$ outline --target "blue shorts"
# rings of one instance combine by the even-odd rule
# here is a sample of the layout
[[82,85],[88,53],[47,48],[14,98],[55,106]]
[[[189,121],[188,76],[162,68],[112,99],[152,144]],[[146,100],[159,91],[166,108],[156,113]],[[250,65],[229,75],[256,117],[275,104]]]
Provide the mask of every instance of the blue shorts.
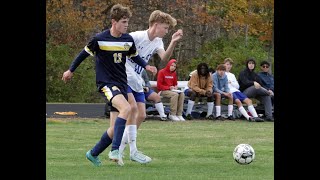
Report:
[[144,92],[135,92],[134,89],[133,91],[129,85],[127,91],[128,93],[132,93],[137,103],[138,102],[145,103],[145,97]]
[[149,91],[144,93],[145,99],[147,100],[150,95],[154,92],[156,92],[154,90],[149,88]]
[[188,96],[188,90],[190,89],[185,89],[184,92],[185,96]]
[[242,103],[243,101],[244,100],[247,98],[248,98],[244,93],[237,91],[238,92],[234,92],[232,93],[233,97],[233,101],[236,101],[234,100],[239,99]]

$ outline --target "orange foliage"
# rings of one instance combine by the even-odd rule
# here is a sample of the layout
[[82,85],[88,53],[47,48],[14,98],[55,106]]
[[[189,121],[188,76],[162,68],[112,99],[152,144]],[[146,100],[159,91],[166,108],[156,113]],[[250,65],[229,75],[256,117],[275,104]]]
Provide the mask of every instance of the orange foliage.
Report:
[[244,30],[245,25],[249,25],[249,35],[253,35],[258,36],[260,40],[265,41],[271,41],[272,39],[273,24],[274,10],[274,0],[240,0],[238,1],[228,0],[225,1],[227,9],[227,14],[224,19],[224,26],[231,29],[236,26],[241,26]]
[[53,0],[47,1],[46,28],[46,37],[51,43],[56,44],[68,44],[75,47],[75,46],[79,47],[79,44],[83,44],[95,33],[99,32],[105,28],[109,23],[108,18],[106,14],[106,10],[110,9],[115,3],[130,4],[130,0],[112,0],[108,1],[86,0],[79,3],[73,1],[67,0]]
[[253,35],[258,36],[260,40],[265,41],[269,41],[272,39],[273,23],[272,24],[274,13],[274,0],[241,0],[233,1],[235,0],[213,1],[206,2],[200,1],[195,1],[191,2],[189,1],[177,0],[175,5],[176,9],[184,9],[191,8],[193,16],[186,17],[183,21],[186,22],[191,22],[195,25],[204,24],[215,24],[219,26],[222,26],[229,32],[235,31],[239,33],[245,33],[245,27],[249,26],[249,35]]
[[[231,34],[244,34],[246,26],[248,28],[248,35],[258,36],[261,41],[269,41],[272,39],[274,8],[274,4],[273,0],[227,0],[221,1],[217,0],[211,1],[204,1],[192,0],[188,1],[182,0],[171,1],[167,0],[152,0],[143,2],[149,4],[148,9],[152,10],[159,9],[175,15],[179,24],[185,27],[195,27],[201,25],[210,25],[213,27],[221,27]],[[106,14],[113,4],[119,3],[126,5],[133,9],[137,9],[130,0],[84,0],[80,3],[69,0],[52,0],[47,2],[47,12],[46,31],[47,39],[50,39],[52,43],[59,44],[68,44],[79,47],[79,44],[83,44],[95,33],[99,32],[109,26],[110,22]],[[163,3],[165,3],[165,11],[163,8]],[[139,16],[133,18],[144,18]]]

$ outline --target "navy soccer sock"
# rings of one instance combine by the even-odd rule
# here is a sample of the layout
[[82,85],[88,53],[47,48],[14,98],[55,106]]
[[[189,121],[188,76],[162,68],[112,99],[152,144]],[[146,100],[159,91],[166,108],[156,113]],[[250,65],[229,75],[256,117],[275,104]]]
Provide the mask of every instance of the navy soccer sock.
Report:
[[109,136],[107,132],[108,131],[105,131],[100,140],[96,145],[92,148],[91,153],[92,156],[97,156],[101,153],[112,143],[112,139]]
[[118,149],[119,149],[119,147],[121,143],[122,137],[124,132],[126,121],[125,119],[118,117],[117,117],[115,122],[114,129],[114,135],[112,143],[112,149],[111,151]]

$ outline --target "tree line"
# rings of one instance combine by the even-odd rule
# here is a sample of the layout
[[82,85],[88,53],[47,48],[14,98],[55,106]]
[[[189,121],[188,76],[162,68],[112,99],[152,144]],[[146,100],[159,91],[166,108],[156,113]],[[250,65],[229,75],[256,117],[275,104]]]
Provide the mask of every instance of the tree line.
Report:
[[[76,71],[73,80],[65,85],[61,80],[62,73],[66,70],[71,62],[77,54],[85,45],[91,36],[111,26],[108,13],[113,4],[120,3],[130,7],[133,13],[129,23],[129,32],[148,29],[148,19],[151,12],[158,9],[168,13],[177,19],[177,26],[171,29],[164,39],[165,48],[171,40],[171,35],[178,29],[183,29],[184,37],[177,45],[172,55],[178,62],[177,74],[179,80],[186,80],[190,72],[201,62],[207,62],[213,69],[227,57],[231,57],[235,62],[233,71],[237,75],[244,66],[244,61],[251,56],[259,62],[266,60],[274,65],[273,46],[273,32],[274,2],[270,0],[189,0],[155,0],[151,1],[145,0],[73,0],[47,0],[46,19],[46,90],[48,102],[102,102],[95,88],[94,61],[90,56],[83,62]],[[159,57],[155,56],[151,59],[150,64],[155,65],[159,70],[167,64],[160,62]],[[157,80],[150,73],[150,80]]]

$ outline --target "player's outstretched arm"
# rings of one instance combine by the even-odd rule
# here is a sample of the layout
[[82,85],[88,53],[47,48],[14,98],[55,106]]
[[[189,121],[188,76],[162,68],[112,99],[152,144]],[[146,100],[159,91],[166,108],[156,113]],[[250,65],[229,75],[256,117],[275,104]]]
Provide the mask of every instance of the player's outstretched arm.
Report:
[[154,66],[147,65],[146,64],[145,69],[151,72],[151,74],[152,72],[154,76],[157,72],[157,68]]
[[62,79],[66,84],[67,82],[68,81],[72,78],[73,74],[70,70],[68,70],[64,72],[62,78]]
[[171,42],[170,43],[167,49],[165,50],[162,49],[158,51],[158,54],[161,59],[162,60],[166,62],[169,61],[169,60],[172,55],[174,49],[178,41],[182,39],[183,35],[183,33],[182,29],[180,29],[176,31],[172,36]]
[[84,50],[83,49],[73,61],[71,64],[69,69],[63,73],[62,79],[65,83],[71,79],[73,75],[73,73],[76,69],[81,63],[84,60],[89,56],[89,53],[88,53]]

